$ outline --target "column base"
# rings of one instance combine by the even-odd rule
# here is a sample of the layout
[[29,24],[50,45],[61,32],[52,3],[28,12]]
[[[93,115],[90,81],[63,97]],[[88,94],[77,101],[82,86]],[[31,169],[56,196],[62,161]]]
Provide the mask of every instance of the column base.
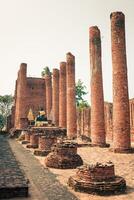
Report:
[[125,149],[119,148],[110,148],[109,151],[116,153],[123,153],[121,154],[125,153],[124,154],[134,153],[134,149],[132,148]]
[[29,144],[25,147],[30,148],[35,148],[33,149],[38,148],[38,145],[33,145]]
[[38,150],[34,150],[34,155],[37,156],[46,156],[52,151],[48,150],[44,150],[36,149]]
[[110,146],[111,145],[106,143],[102,144],[99,144],[91,143],[91,147],[96,147],[105,148],[109,148]]
[[22,143],[20,144],[27,144],[31,142],[24,140],[20,142]]

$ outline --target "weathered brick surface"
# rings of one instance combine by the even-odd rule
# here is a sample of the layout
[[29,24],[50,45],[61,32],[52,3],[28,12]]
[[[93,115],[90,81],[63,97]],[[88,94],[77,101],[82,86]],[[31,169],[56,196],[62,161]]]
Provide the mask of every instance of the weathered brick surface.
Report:
[[52,97],[52,108],[53,118],[53,122],[57,127],[59,124],[59,70],[55,68],[54,70],[53,68],[53,82]]
[[39,135],[37,133],[33,133],[31,134],[30,135],[30,144],[27,145],[27,148],[38,148],[39,139]]
[[89,108],[84,108],[80,110],[79,108],[77,111],[77,137],[81,137],[81,139],[83,135],[84,136],[88,138],[90,137],[90,113],[91,109]]
[[98,28],[99,27],[94,26],[96,27],[91,27],[89,31],[90,37],[90,55],[91,81],[91,136],[92,144],[100,146],[104,146],[106,141],[105,136],[105,131],[104,112],[104,106],[103,87],[102,72],[101,53],[101,43],[100,32]]
[[131,142],[134,142],[134,99],[132,99],[129,101],[130,109],[130,123],[131,137]]
[[75,175],[69,178],[68,182],[69,186],[70,186],[76,190],[84,192],[97,194],[102,195],[113,194],[118,192],[123,193],[126,189],[126,182],[122,177],[116,176],[115,177],[114,167],[113,163],[110,162],[105,164],[97,163],[94,165],[90,165],[79,167],[79,168]]
[[19,167],[19,166],[13,154],[7,141],[7,139],[2,136],[0,136],[0,147],[1,145],[0,152],[0,199],[10,198],[15,197],[27,197],[28,195],[28,186],[26,178],[25,179],[24,175]]
[[52,106],[52,79],[51,75],[45,75],[45,79],[46,89],[46,108],[47,118],[50,119],[50,117]]
[[45,110],[46,106],[45,105],[45,98],[46,100],[45,93],[45,80],[42,78],[37,78],[27,77],[27,64],[22,63],[19,70],[18,75],[15,96],[15,128],[20,129],[26,128],[27,126],[27,118],[26,120],[30,107],[36,116],[41,107],[42,108]]
[[47,156],[51,151],[52,146],[57,142],[57,138],[56,136],[52,136],[46,135],[44,136],[39,136],[39,143],[38,147],[40,147],[34,151],[34,155],[39,156]]
[[65,128],[66,128],[66,119],[67,121],[66,116],[66,62],[61,62],[60,64],[59,79],[59,126]]
[[53,136],[54,137],[48,136],[42,136],[40,137],[39,138],[39,149],[42,150],[49,150],[50,151],[53,144],[55,144],[57,142],[57,138]]
[[25,133],[25,141],[30,142],[30,134],[27,130]]
[[25,118],[25,106],[26,90],[26,85],[27,83],[26,78],[27,68],[27,64],[23,63],[20,66],[20,68],[18,73],[17,88],[16,106],[15,121],[15,127],[18,128],[23,128],[23,125],[21,121],[20,122],[20,118]]
[[57,143],[53,148],[53,152],[48,155],[45,160],[45,163],[47,167],[63,169],[70,169],[75,168],[83,164],[83,162],[81,158],[77,153],[77,144],[73,143],[61,142],[63,143]]
[[108,143],[112,143],[113,139],[113,132],[112,134],[113,127],[113,123],[112,125],[113,121],[113,104],[111,103],[106,102],[104,103],[105,117],[105,125],[106,135],[106,139]]
[[127,70],[126,55],[125,34],[125,18],[123,13],[119,12],[115,12],[111,14],[111,30],[112,50],[112,55],[113,75],[113,150],[116,152],[122,152],[129,151],[130,147],[130,126],[129,105],[128,89]]
[[68,138],[75,138],[77,134],[77,124],[76,119],[77,121],[76,116],[76,107],[75,90],[75,58],[71,53],[67,53],[66,58],[67,62],[66,65],[67,81],[67,134]]

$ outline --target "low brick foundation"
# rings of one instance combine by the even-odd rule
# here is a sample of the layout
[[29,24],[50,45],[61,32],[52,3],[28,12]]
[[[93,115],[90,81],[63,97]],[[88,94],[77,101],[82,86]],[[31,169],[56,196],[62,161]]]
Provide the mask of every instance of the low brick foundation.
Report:
[[27,148],[38,148],[39,136],[38,134],[34,134],[34,133],[30,135],[30,144],[27,145]]
[[80,167],[74,176],[70,177],[68,181],[68,185],[74,189],[75,191],[79,191],[89,193],[97,194],[101,195],[105,195],[117,193],[122,193],[125,191],[126,187],[126,182],[122,177],[116,176],[115,177],[114,167],[113,163],[109,162],[105,164],[103,164],[97,163],[96,165],[92,165],[84,166]]
[[61,142],[63,143],[57,143],[53,148],[53,152],[48,155],[45,160],[45,163],[47,167],[63,169],[70,169],[75,168],[83,164],[83,162],[81,158],[77,153],[77,144],[73,143],[69,142],[71,143]]
[[27,131],[25,131],[24,140],[20,143],[22,144],[26,144],[30,143],[30,133]]
[[25,133],[25,141],[30,142],[30,134],[27,130]]
[[34,151],[34,155],[39,156],[44,156],[48,155],[51,151],[51,147],[57,142],[57,138],[53,136],[40,136],[39,139],[39,149],[38,149]]

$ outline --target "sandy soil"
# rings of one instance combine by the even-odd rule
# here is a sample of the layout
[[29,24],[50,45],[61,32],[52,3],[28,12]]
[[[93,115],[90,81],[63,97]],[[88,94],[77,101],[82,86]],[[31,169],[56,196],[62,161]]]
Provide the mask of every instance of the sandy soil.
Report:
[[[78,154],[81,155],[82,159],[83,159],[84,163],[90,163],[101,162],[112,161],[115,165],[115,170],[116,174],[125,178],[127,183],[127,189],[126,193],[121,195],[107,196],[99,196],[83,193],[73,191],[72,189],[68,187],[67,182],[69,176],[74,175],[77,169],[65,170],[55,169],[49,168],[50,172],[55,175],[56,179],[60,182],[60,184],[66,187],[67,187],[68,191],[71,193],[80,200],[129,200],[134,200],[134,154],[117,154],[110,152],[108,148],[87,147],[86,147],[82,147],[78,149]],[[45,157],[40,157],[35,156],[36,158],[41,164],[46,170],[47,168],[44,163]],[[30,150],[31,154],[34,150]],[[25,148],[26,148],[24,144],[23,146]],[[50,199],[52,200],[56,199],[54,198],[55,199]]]

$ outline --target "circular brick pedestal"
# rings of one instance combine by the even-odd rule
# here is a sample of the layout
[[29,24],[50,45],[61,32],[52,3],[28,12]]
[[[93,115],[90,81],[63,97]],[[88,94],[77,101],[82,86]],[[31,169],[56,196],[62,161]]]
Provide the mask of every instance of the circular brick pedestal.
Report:
[[57,142],[57,138],[53,136],[54,137],[50,136],[40,136],[39,139],[39,149],[34,151],[34,155],[39,156],[44,156],[48,155],[51,151],[51,147]]
[[70,169],[75,168],[83,164],[83,162],[81,158],[77,153],[77,144],[69,142],[67,143],[61,142],[63,143],[57,143],[53,149],[53,152],[49,154],[46,158],[45,163],[47,167],[63,169]]
[[125,154],[134,153],[134,149],[132,148],[127,148],[129,149],[125,148],[127,149],[121,148],[110,148],[109,151],[116,153],[120,153],[124,154],[125,152]]
[[20,143],[22,144],[26,144],[30,143],[30,133],[27,131],[25,131],[24,136],[24,140]]
[[39,136],[38,134],[31,134],[30,137],[30,144],[27,145],[27,148],[38,148]]
[[70,177],[68,181],[68,185],[74,189],[75,191],[79,191],[89,193],[97,194],[101,195],[105,195],[117,193],[122,193],[125,191],[126,187],[126,182],[122,177],[116,176],[115,177],[114,167],[113,163],[109,162],[105,164],[97,163],[96,165],[92,165],[84,166],[80,167],[74,176]]
[[30,134],[27,130],[25,133],[25,141],[30,142]]

